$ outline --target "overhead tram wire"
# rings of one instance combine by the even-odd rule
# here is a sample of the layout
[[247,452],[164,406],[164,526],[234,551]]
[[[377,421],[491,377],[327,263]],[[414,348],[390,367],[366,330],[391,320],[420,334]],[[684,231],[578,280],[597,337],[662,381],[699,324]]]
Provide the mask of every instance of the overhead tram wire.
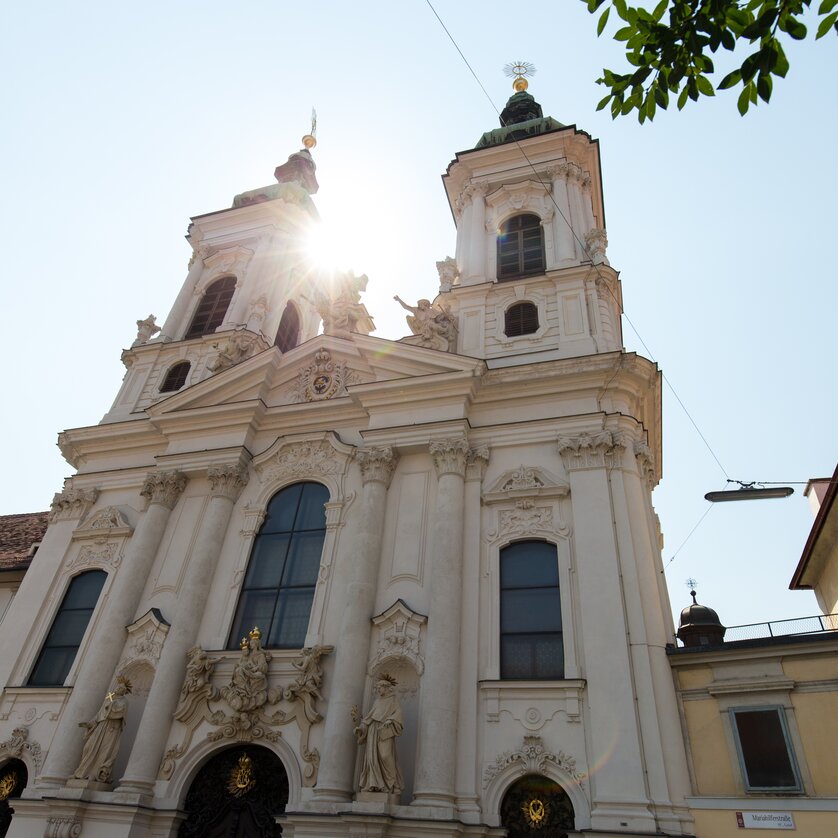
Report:
[[[548,186],[544,182],[520,142],[513,137],[515,144],[557,212],[568,227],[573,237],[585,253],[589,253],[588,249],[556,202]],[[500,120],[502,127],[506,126],[499,110],[490,95],[431,2],[424,0],[431,10],[470,72]],[[661,371],[662,377],[707,449],[726,478],[730,479],[727,471],[681,399],[667,375]],[[598,266],[592,262],[592,267],[617,305],[620,314],[624,317],[652,361],[657,364],[656,359],[631,319],[626,313],[622,304],[600,272]]]

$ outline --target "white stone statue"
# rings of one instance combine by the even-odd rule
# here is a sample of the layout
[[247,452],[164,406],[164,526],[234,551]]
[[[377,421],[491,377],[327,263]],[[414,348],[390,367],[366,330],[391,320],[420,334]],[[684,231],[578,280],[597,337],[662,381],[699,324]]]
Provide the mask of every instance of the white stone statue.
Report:
[[335,274],[332,284],[333,290],[330,296],[317,290],[313,303],[323,322],[324,334],[347,339],[351,333],[360,331],[359,324],[370,319],[366,309],[360,301],[360,292],[366,289],[368,279],[366,275],[356,276],[351,272]]
[[125,697],[131,692],[131,682],[119,675],[115,690],[108,693],[96,717],[91,722],[83,722],[79,725],[85,728],[85,739],[80,763],[73,776],[77,779],[90,780],[109,784],[112,780],[112,767],[117,755],[127,712],[127,701]]
[[368,713],[361,719],[357,708],[353,708],[352,715],[355,725],[354,732],[358,743],[365,746],[359,789],[363,791],[397,794],[403,789],[403,782],[397,759],[396,748],[396,739],[403,731],[403,716],[399,701],[394,692],[396,684],[394,677],[385,674],[380,677],[376,684],[376,697]]
[[418,340],[411,340],[412,343],[441,351],[449,351],[455,338],[455,319],[448,307],[441,305],[432,305],[428,299],[419,299],[416,308],[407,304],[397,295],[393,298],[406,310],[412,313],[406,319],[407,323],[413,334]]
[[456,284],[459,278],[459,272],[455,260],[450,256],[436,263],[440,281],[440,293],[445,293],[451,290],[451,287]]
[[222,690],[223,697],[235,712],[244,713],[261,708],[268,701],[268,666],[271,656],[261,648],[261,631],[255,626],[247,638],[242,638],[241,645],[242,654],[233,672],[230,685]]
[[160,331],[160,327],[156,325],[156,317],[150,314],[145,320],[136,320],[137,329],[138,329],[136,338],[132,345],[133,347],[147,343],[153,335]]
[[212,345],[218,350],[218,355],[208,366],[210,372],[216,373],[227,369],[247,359],[252,353],[256,338],[251,333],[237,333],[230,336],[225,342]]
[[284,689],[283,696],[287,701],[301,701],[303,712],[308,722],[313,724],[321,719],[321,715],[316,709],[316,700],[322,700],[320,689],[323,677],[323,673],[320,658],[331,653],[335,647],[318,645],[313,647],[304,647],[298,659],[291,663],[299,673],[293,683]]

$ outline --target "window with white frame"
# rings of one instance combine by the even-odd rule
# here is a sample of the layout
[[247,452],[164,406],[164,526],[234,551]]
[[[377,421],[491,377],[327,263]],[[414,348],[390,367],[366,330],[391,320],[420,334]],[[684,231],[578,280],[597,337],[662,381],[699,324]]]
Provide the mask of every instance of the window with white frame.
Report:
[[731,708],[730,713],[732,726],[746,791],[755,792],[800,792],[802,788],[799,772],[791,745],[784,708],[779,706]]
[[527,540],[507,545],[500,552],[500,679],[564,679],[564,657],[557,545],[545,541]]

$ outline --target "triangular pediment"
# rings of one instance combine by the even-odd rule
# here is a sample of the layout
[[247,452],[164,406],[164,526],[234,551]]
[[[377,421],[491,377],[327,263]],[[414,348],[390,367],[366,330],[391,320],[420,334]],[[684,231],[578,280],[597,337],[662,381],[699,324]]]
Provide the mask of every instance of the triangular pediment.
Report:
[[154,418],[184,411],[257,401],[268,408],[288,405],[348,398],[353,387],[398,380],[420,379],[427,384],[428,377],[454,374],[480,376],[485,366],[477,359],[373,337],[353,334],[350,340],[321,335],[283,354],[273,347],[149,407],[147,412]]

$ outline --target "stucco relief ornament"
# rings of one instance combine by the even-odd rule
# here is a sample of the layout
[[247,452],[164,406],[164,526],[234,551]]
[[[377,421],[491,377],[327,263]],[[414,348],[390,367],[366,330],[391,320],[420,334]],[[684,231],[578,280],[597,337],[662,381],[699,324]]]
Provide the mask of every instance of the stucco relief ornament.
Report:
[[51,816],[47,818],[47,822],[44,833],[44,838],[79,838],[82,830],[82,825],[80,821],[72,817]]
[[545,774],[550,766],[557,768],[574,780],[580,783],[584,780],[584,775],[577,771],[575,759],[565,754],[561,751],[555,754],[547,750],[541,737],[537,735],[528,735],[523,737],[523,744],[519,749],[503,753],[485,768],[483,776],[483,785],[485,789],[492,780],[511,766],[516,767],[516,773],[520,775],[531,774]]
[[151,337],[160,331],[160,327],[156,325],[156,317],[151,313],[145,320],[136,320],[137,330],[136,338],[132,344],[132,348],[147,343]]
[[337,475],[344,471],[346,464],[346,457],[331,444],[327,438],[308,441],[290,442],[281,446],[277,452],[264,461],[254,466],[262,483],[281,478],[303,477],[315,475]]
[[21,759],[25,754],[30,757],[36,774],[40,772],[42,757],[42,750],[40,744],[34,741],[29,742],[29,727],[21,726],[13,729],[11,736],[6,740],[0,743],[0,759],[11,758]]
[[512,490],[522,490],[527,489],[540,488],[544,486],[544,482],[538,476],[534,468],[522,466],[519,469],[515,470],[505,483],[503,484],[502,489],[507,491]]
[[[301,732],[300,757],[305,764],[304,777],[307,785],[315,785],[320,758],[318,750],[310,746],[310,728],[323,719],[316,702],[322,701],[321,689],[323,677],[321,658],[333,652],[332,646],[305,647],[293,665],[298,674],[292,683],[274,688],[269,686],[268,671],[271,654],[262,648],[260,630],[256,626],[240,643],[241,653],[228,684],[218,688],[210,683],[216,661],[210,659],[198,645],[189,650],[186,675],[174,717],[188,728],[185,740],[168,749],[161,764],[160,775],[165,780],[172,776],[177,761],[188,749],[195,731],[202,721],[207,721],[217,728],[206,735],[209,741],[228,739],[243,742],[250,742],[262,739],[275,742],[282,737],[276,728],[296,721]],[[268,706],[287,701],[291,709],[279,709],[268,715]],[[210,706],[221,701],[231,712]]]
[[414,336],[403,340],[403,342],[447,352],[452,349],[456,338],[456,319],[448,307],[442,304],[433,304],[427,299],[420,299],[415,307],[406,304],[397,294],[394,298],[403,308],[412,314],[405,319]]
[[253,355],[257,347],[257,337],[249,332],[240,332],[232,335],[224,341],[213,344],[213,348],[218,350],[217,356],[208,365],[208,370],[212,373],[217,373],[230,368],[246,360]]
[[[502,536],[512,534],[525,534],[540,531],[555,532],[555,528],[552,507],[548,506],[537,507],[532,499],[523,499],[516,502],[514,510],[501,510],[499,514],[499,521],[498,534]],[[560,527],[558,531],[564,529]]]
[[330,399],[339,394],[344,394],[346,385],[350,383],[351,373],[345,361],[333,361],[330,352],[325,349],[320,349],[315,355],[313,363],[301,371],[298,378],[297,397],[298,402],[310,402]]

